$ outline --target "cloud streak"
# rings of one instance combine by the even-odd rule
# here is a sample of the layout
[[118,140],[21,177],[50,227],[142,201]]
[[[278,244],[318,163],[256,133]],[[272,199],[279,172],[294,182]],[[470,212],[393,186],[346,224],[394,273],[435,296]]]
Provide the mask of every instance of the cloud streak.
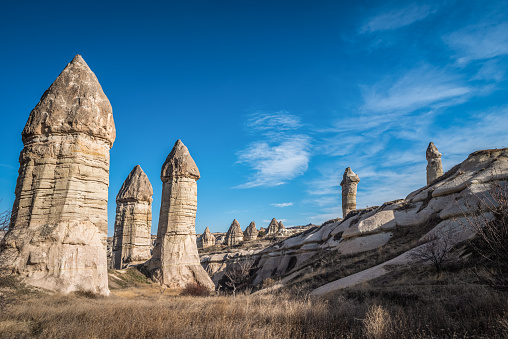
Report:
[[432,6],[426,5],[411,4],[403,8],[394,9],[377,15],[369,19],[360,29],[360,33],[371,33],[379,31],[395,30],[396,29],[407,26],[415,22],[420,21],[437,10]]
[[295,204],[293,202],[289,202],[287,203],[275,203],[271,204],[272,206],[282,208],[292,206]]

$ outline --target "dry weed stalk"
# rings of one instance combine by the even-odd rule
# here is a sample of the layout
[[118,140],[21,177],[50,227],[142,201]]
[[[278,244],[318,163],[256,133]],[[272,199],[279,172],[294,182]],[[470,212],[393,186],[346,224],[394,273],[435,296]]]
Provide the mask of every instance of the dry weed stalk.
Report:
[[374,305],[370,307],[365,319],[363,319],[364,331],[365,336],[369,338],[375,338],[375,339],[387,337],[391,329],[391,325],[392,321],[389,314],[382,306],[378,305]]

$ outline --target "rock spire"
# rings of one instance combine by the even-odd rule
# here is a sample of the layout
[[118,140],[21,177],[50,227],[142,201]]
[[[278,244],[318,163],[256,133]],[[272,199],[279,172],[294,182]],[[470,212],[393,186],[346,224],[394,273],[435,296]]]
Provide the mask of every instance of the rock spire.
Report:
[[226,246],[234,246],[239,244],[244,240],[243,237],[243,233],[240,226],[239,222],[235,219],[234,219],[226,235],[225,242]]
[[258,236],[259,231],[256,229],[256,225],[254,221],[252,221],[246,229],[243,234],[244,235],[243,240],[245,241],[249,241],[256,240]]
[[198,247],[203,248],[214,246],[216,241],[215,236],[210,232],[209,227],[206,227],[205,231],[204,232],[199,239],[198,243]]
[[198,283],[214,290],[214,285],[210,278],[201,265],[198,254],[196,242],[195,221],[197,206],[197,181],[200,177],[199,171],[187,148],[181,141],[177,140],[161,169],[161,179],[163,183],[162,197],[156,243],[153,252],[153,258],[145,264],[153,279],[159,281],[170,288],[183,288],[189,283]]
[[277,218],[273,218],[270,223],[267,229],[267,235],[269,236],[277,234],[279,227],[279,225],[276,219]]
[[117,204],[113,243],[112,264],[113,268],[120,269],[133,265],[144,263],[151,258],[151,231],[152,211],[151,207],[153,191],[150,181],[140,166],[136,165],[130,173],[123,184],[116,198]]
[[340,184],[342,188],[342,202],[343,218],[345,218],[349,212],[356,209],[356,204],[357,186],[360,181],[359,176],[352,171],[350,167],[347,167],[343,175],[343,179]]
[[428,147],[426,151],[426,158],[428,162],[427,167],[427,185],[434,181],[436,179],[443,175],[443,171],[441,159],[442,154],[438,150],[434,143],[430,142]]
[[107,213],[110,150],[115,139],[115,129],[111,105],[96,77],[80,55],[76,55],[42,96],[39,102],[31,112],[22,134],[23,148],[19,157],[20,165],[11,220],[10,230],[0,244],[0,262],[6,270],[20,275],[26,283],[51,290],[66,293],[80,289],[102,294],[109,295],[108,282],[106,244],[108,224]]

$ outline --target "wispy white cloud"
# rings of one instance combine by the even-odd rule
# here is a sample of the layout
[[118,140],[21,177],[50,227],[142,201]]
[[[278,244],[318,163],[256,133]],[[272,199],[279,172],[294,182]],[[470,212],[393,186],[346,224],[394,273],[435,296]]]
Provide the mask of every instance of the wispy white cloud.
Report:
[[468,26],[447,35],[443,37],[444,41],[449,45],[449,47],[456,51],[456,56],[458,64],[466,64],[474,60],[488,59],[504,55],[508,55],[508,22],[494,23],[489,23]]
[[379,14],[369,19],[360,29],[360,33],[370,33],[378,31],[394,30],[406,26],[423,19],[437,10],[436,7],[428,5],[418,5],[413,3],[405,7],[390,10]]
[[270,204],[275,207],[280,207],[280,208],[292,206],[295,204],[292,202],[289,202],[285,203],[276,203]]
[[238,163],[247,165],[255,171],[251,180],[243,184],[236,186],[236,188],[271,187],[281,185],[301,175],[307,170],[310,157],[311,138],[304,134],[298,134],[297,130],[303,126],[297,116],[284,112],[278,112],[273,114],[257,113],[250,116],[247,123],[247,127],[257,131],[262,140],[251,143],[243,150],[237,153],[238,159]]
[[505,77],[506,70],[505,67],[501,66],[498,60],[492,59],[483,63],[482,67],[478,71],[472,78],[472,80],[478,80],[499,82],[503,80]]
[[456,99],[462,98],[473,90],[465,84],[458,75],[446,71],[429,65],[424,65],[407,72],[391,84],[387,84],[387,80],[369,87],[364,86],[363,91],[364,99],[365,103],[363,108],[368,111],[379,112],[388,112],[399,111],[410,112],[422,108],[437,104],[441,107],[454,104]]

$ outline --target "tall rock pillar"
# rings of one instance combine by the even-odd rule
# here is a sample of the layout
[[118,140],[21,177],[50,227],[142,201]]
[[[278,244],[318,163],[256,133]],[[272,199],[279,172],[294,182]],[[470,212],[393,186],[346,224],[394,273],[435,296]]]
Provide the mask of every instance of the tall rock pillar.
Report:
[[196,282],[213,290],[215,286],[201,265],[196,244],[195,219],[197,208],[197,181],[200,177],[199,171],[186,146],[178,139],[161,169],[161,179],[163,183],[162,197],[157,236],[152,259],[147,265],[152,277],[170,288],[183,288],[189,283]]
[[443,175],[443,171],[441,159],[442,154],[438,150],[436,146],[431,141],[426,151],[426,158],[428,162],[427,167],[427,185],[439,177]]
[[19,159],[20,165],[11,220],[10,230],[0,244],[0,263],[3,269],[19,275],[27,284],[65,293],[80,289],[102,294],[109,295],[107,269],[107,212],[110,150],[116,135],[111,106],[96,77],[80,55],[76,55],[42,96],[39,102],[31,112],[22,134],[23,148]]
[[113,244],[112,266],[116,269],[121,269],[129,266],[143,263],[151,258],[151,253],[150,249],[151,245],[152,199],[153,191],[152,186],[148,178],[138,164],[130,173],[123,184],[116,198],[117,205]]
[[342,188],[342,203],[343,217],[345,218],[347,214],[351,211],[356,209],[356,204],[357,186],[360,181],[358,175],[353,172],[349,166],[345,171],[343,175],[343,179],[340,184]]
[[236,219],[234,219],[225,237],[225,244],[228,246],[234,246],[238,245],[242,243],[244,239],[244,235],[241,229],[241,227],[239,223]]

